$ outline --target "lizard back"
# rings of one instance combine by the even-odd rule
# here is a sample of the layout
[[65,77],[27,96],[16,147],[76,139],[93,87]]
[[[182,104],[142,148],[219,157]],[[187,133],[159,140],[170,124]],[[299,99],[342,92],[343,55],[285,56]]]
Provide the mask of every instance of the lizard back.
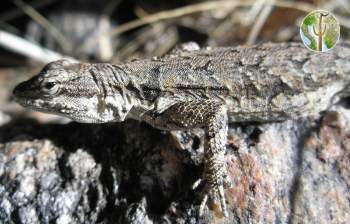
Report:
[[294,43],[278,44],[269,43],[252,47],[218,48],[211,48],[189,51],[182,51],[159,58],[134,61],[124,65],[124,69],[130,76],[135,88],[140,92],[140,96],[151,101],[159,100],[159,98],[180,100],[199,99],[209,99],[221,101],[228,106],[230,121],[258,121],[281,120],[306,115],[313,112],[318,112],[327,108],[337,93],[342,92],[348,83],[350,70],[350,49],[348,44],[340,44],[332,51],[325,53],[316,53],[308,50],[301,44]]

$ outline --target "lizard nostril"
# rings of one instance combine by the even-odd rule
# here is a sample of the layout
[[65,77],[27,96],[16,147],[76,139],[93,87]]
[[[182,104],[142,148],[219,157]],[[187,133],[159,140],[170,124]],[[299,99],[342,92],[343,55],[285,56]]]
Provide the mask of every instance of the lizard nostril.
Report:
[[28,88],[26,84],[27,83],[21,83],[15,87],[13,91],[13,95],[16,97],[22,96],[26,91]]
[[13,95],[16,96],[18,96],[20,92],[20,85],[18,85],[14,88],[13,93]]

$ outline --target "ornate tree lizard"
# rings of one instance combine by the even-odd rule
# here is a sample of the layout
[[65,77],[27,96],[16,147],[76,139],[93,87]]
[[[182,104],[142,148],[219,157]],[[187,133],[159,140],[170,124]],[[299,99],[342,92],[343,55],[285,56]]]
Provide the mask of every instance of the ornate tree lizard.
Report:
[[250,47],[216,48],[199,49],[194,45],[188,49],[181,49],[160,58],[137,60],[120,65],[79,63],[66,60],[55,61],[46,65],[38,75],[16,87],[14,93],[16,100],[24,106],[40,111],[62,115],[79,122],[97,123],[112,122],[120,122],[130,118],[144,121],[155,127],[163,130],[204,128],[206,132],[205,139],[205,150],[203,179],[207,186],[204,198],[200,207],[201,214],[209,196],[219,199],[223,213],[227,215],[224,188],[226,181],[226,165],[224,159],[228,122],[237,122],[256,121],[260,122],[293,119],[325,110],[339,99],[349,95],[350,67],[350,44],[340,44],[330,52],[321,54],[309,51],[303,45],[295,43],[273,44],[269,43]]

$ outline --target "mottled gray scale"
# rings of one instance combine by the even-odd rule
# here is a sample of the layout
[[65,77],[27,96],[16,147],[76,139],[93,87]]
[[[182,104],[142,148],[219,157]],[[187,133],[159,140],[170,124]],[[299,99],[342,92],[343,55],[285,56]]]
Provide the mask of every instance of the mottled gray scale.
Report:
[[112,95],[120,91],[121,87],[123,84],[121,80],[121,75],[117,74],[116,73],[116,72],[112,66],[108,64],[98,64],[91,69],[91,72],[93,76],[96,80],[97,84],[103,95],[105,97],[108,95]]
[[142,97],[143,95],[142,99],[144,99],[152,101],[152,102],[156,100],[160,95],[161,91],[159,89],[155,89],[149,88],[145,85],[143,85],[140,90]]
[[120,85],[125,85],[127,84],[129,80],[128,75],[121,66],[116,65],[106,64],[112,71],[113,77],[114,77],[117,84]]
[[94,82],[97,86],[100,91],[101,94],[102,92],[104,96],[107,96],[107,91],[104,84],[103,83],[102,79],[101,81],[101,76],[99,72],[97,71],[95,67],[92,67],[89,72],[90,76],[91,75]]
[[[250,48],[243,47],[233,48],[222,48],[206,49],[182,52],[178,57],[167,57],[153,61],[146,60],[128,64],[127,68],[131,68],[131,75],[135,82],[142,86],[146,93],[154,100],[158,93],[166,94],[174,92],[178,95],[193,98],[204,98],[225,101],[230,109],[232,116],[239,113],[253,113],[251,120],[268,120],[268,113],[280,114],[282,120],[284,115],[289,116],[297,115],[299,108],[312,103],[309,98],[309,94],[323,94],[321,89],[326,83],[344,79],[338,75],[349,73],[350,67],[339,69],[337,64],[344,64],[341,60],[349,60],[349,55],[339,56],[339,50],[335,49],[331,53],[319,54],[310,51],[300,44],[266,44],[262,47]],[[337,91],[336,82],[332,88]],[[147,67],[143,66],[147,62]],[[284,100],[284,104],[279,103]]]
[[[202,92],[201,96],[207,95],[205,93],[215,92],[216,93],[226,91],[227,93],[227,88],[223,87],[214,75],[215,73],[209,69],[205,69],[211,67],[212,62],[204,58],[197,58],[203,60],[197,64],[192,64],[192,59],[186,59],[179,62],[175,59],[168,59],[172,61],[165,61],[153,62],[147,70],[142,70],[142,75],[138,75],[137,68],[132,71],[134,82],[139,84],[141,86],[145,86],[149,90],[153,90],[156,92],[162,91],[169,92],[178,91],[189,94],[193,90],[200,91]],[[201,80],[201,83],[200,83],[196,80]],[[206,66],[203,69],[202,66]]]
[[[96,123],[121,122],[128,118],[144,121],[153,126],[165,130],[186,130],[196,128],[205,128],[205,143],[203,179],[206,185],[204,197],[199,209],[201,215],[208,198],[218,198],[224,215],[227,216],[224,186],[227,178],[225,154],[228,122],[271,121],[293,119],[326,110],[341,97],[350,96],[350,49],[348,44],[340,44],[328,53],[317,54],[308,50],[301,44],[266,44],[249,47],[200,49],[195,46],[178,51],[163,58],[141,60],[119,65],[77,63],[63,60],[50,63],[39,76],[18,85],[14,91],[15,98],[23,105],[41,111],[59,114],[80,122]],[[55,82],[59,83],[47,87],[46,83]]]

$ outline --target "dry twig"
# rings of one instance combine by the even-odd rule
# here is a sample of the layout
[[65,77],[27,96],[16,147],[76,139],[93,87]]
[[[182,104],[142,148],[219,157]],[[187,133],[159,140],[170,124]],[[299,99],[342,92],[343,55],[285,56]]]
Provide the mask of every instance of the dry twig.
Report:
[[[157,22],[164,20],[171,19],[200,12],[220,9],[224,8],[227,9],[231,9],[239,7],[250,6],[256,2],[253,0],[239,1],[226,0],[222,1],[213,1],[200,3],[187,6],[171,10],[167,10],[144,17],[121,25],[109,32],[100,35],[110,35],[117,36],[125,32],[136,28],[145,25]],[[301,2],[284,1],[275,1],[273,5],[279,7],[296,9],[302,11],[308,12],[314,10],[315,8],[312,4]]]
[[64,57],[60,54],[56,52],[41,47],[21,38],[7,32],[3,31],[0,30],[0,45],[1,45],[13,51],[26,56],[29,58],[42,63],[46,63],[63,58]]
[[13,0],[14,3],[29,16],[41,26],[51,34],[54,39],[55,39],[65,52],[69,52],[71,48],[71,46],[68,39],[52,24],[43,16],[32,7],[26,3],[21,0]]
[[266,0],[263,2],[264,6],[258,17],[251,30],[248,36],[247,42],[245,42],[249,45],[250,45],[254,44],[262,28],[269,16],[273,9],[275,0]]
[[[0,22],[5,22],[16,18],[22,15],[23,15],[23,10],[19,10],[18,8],[14,8],[16,9],[9,10],[5,12],[1,15],[0,16]],[[36,0],[36,1],[32,3],[32,7],[38,9],[46,6],[52,3],[58,1],[56,0]]]
[[[117,36],[125,32],[141,26],[157,22],[164,20],[171,19],[200,12],[221,9],[223,8],[228,9],[232,9],[238,7],[251,6],[256,2],[253,0],[239,1],[226,0],[222,1],[212,1],[195,4],[171,10],[167,10],[157,13],[149,15],[144,17],[121,25],[109,32],[100,35],[108,35]],[[312,4],[302,2],[282,1],[276,1],[273,5],[278,7],[291,8],[307,12],[311,11],[316,8]],[[92,44],[88,41],[82,44],[81,48],[88,44]]]

